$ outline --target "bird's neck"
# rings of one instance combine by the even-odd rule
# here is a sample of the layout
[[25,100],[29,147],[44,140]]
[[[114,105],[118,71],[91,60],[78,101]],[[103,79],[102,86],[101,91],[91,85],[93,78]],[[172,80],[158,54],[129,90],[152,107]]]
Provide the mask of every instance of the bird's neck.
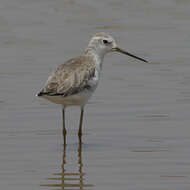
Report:
[[104,54],[102,52],[98,52],[95,48],[91,47],[88,47],[85,51],[84,53],[86,57],[87,56],[91,57],[94,61],[96,65],[97,69],[102,70],[102,63],[104,58]]

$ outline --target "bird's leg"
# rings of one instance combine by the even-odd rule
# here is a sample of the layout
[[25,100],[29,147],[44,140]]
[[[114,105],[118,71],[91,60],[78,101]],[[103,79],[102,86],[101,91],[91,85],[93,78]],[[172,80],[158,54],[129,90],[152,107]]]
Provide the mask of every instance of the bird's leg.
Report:
[[84,112],[84,108],[82,105],[81,110],[80,119],[79,128],[78,135],[80,140],[82,139],[80,139],[82,135],[82,130],[83,116]]
[[66,144],[66,135],[67,131],[66,133],[65,120],[65,109],[63,106],[62,111],[62,120],[63,124],[62,133],[64,140],[64,144]]

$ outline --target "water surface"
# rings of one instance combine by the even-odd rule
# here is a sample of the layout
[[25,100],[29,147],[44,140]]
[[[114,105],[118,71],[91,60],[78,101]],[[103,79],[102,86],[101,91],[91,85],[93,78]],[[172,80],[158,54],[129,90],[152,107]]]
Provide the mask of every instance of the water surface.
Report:
[[[189,36],[190,26],[190,3],[186,0],[153,0],[115,1],[59,0],[53,1],[45,0],[2,0],[0,6],[0,109],[0,189],[9,190],[43,190],[58,189],[127,190],[177,190],[181,189],[186,190],[190,188],[190,95]],[[130,52],[150,60],[148,65],[123,55],[113,54],[107,55],[104,61],[102,78],[98,88],[85,110],[83,145],[79,146],[77,135],[79,116],[79,108],[68,108],[67,113],[68,145],[64,148],[61,133],[61,109],[57,106],[35,97],[35,93],[41,88],[53,68],[72,57],[80,55],[93,34],[102,31],[108,32],[116,36],[119,45]]]

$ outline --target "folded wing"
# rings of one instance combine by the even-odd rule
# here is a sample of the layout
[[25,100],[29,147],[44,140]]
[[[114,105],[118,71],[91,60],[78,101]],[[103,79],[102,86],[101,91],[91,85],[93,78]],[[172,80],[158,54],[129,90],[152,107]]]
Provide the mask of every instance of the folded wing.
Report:
[[84,88],[88,88],[88,81],[95,76],[95,69],[93,60],[88,57],[82,56],[77,58],[72,59],[61,65],[50,75],[46,83],[44,88],[42,90],[38,95],[39,96],[49,95],[50,96],[56,96],[60,95],[65,97],[67,96],[76,94],[83,90]]

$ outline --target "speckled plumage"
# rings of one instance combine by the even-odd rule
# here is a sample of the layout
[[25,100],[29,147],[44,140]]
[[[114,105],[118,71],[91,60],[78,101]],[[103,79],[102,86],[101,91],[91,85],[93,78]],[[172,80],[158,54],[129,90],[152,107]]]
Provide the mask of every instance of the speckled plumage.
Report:
[[[60,104],[61,104],[66,107],[66,106],[75,105],[83,105],[87,103],[88,99],[91,95],[91,94],[95,89],[97,85],[96,83],[98,82],[96,78],[96,65],[92,57],[88,56],[79,56],[81,57],[74,58],[69,60],[63,64],[59,66],[58,67],[49,77],[46,83],[44,88],[42,89],[38,95],[43,97],[55,103]],[[83,98],[77,97],[80,96],[83,95]]]
[[52,96],[57,95],[61,95],[65,97],[81,92],[84,88],[88,87],[88,81],[94,77],[95,73],[95,65],[93,59],[90,57],[85,56],[81,56],[73,59],[68,60],[67,62],[59,66],[58,67],[55,72],[54,71],[48,79],[45,86],[40,93],[42,94],[40,95],[48,95]]

